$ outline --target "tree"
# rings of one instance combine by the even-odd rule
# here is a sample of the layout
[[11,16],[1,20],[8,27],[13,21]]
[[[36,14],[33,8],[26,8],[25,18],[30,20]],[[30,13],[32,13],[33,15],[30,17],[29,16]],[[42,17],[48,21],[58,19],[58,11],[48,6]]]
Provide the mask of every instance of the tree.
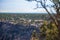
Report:
[[59,40],[58,35],[58,29],[54,22],[50,22],[51,23],[47,24],[48,22],[46,20],[44,23],[40,28],[40,33],[41,31],[40,35],[43,39],[40,40]]
[[[39,2],[40,3],[42,7],[43,8],[44,8],[51,18],[60,29],[59,25],[60,27],[59,23],[60,25],[60,19],[59,21],[60,13],[60,0],[49,0],[49,1],[53,3],[55,5],[49,6],[51,5],[46,5],[46,1],[48,0],[28,0],[26,1],[36,1],[37,3],[37,7]],[[49,8],[53,7],[55,9],[56,13],[56,15],[50,15],[54,13],[50,13],[47,8],[47,7],[51,7]],[[37,8],[39,8],[38,6]],[[57,17],[56,18],[56,16],[57,16]]]
[[[59,32],[59,33],[60,34],[60,0],[49,0],[51,2],[55,5],[52,6],[46,5],[46,1],[48,0],[40,0],[39,1],[35,0],[35,1],[40,3],[41,5],[46,11],[49,15],[52,20],[58,28]],[[47,8],[47,6],[51,8],[52,7],[55,9],[56,13],[57,14],[51,15],[54,13],[50,13]],[[59,38],[60,36],[60,35],[59,35]]]
[[[58,27],[59,33],[60,34],[60,0],[48,0],[53,3],[55,5],[49,6],[51,5],[46,5],[46,2],[47,0],[41,0],[39,1],[41,5],[46,11],[49,15],[52,20],[56,25]],[[51,15],[54,13],[50,13],[47,8],[47,7],[51,7],[49,8],[53,7],[55,9],[56,13],[57,14]],[[39,2],[37,0],[34,1]],[[58,36],[60,37],[60,35]]]
[[[46,3],[47,0],[42,0],[44,1],[41,0],[40,2],[42,6],[46,11],[49,15],[50,17],[54,22],[58,28],[59,30],[59,35],[60,33],[60,0],[49,0],[54,3],[54,5],[50,7],[53,7],[55,10],[56,11],[56,15],[51,15],[54,13],[51,14],[48,10],[45,3]],[[43,2],[44,2],[44,3],[43,4]],[[60,35],[59,36],[60,38]]]

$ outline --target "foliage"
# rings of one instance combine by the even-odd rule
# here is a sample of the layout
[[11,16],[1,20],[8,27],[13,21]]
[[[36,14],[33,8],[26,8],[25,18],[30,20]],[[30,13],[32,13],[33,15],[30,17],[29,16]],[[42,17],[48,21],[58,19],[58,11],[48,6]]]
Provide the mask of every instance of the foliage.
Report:
[[[23,13],[17,14],[18,13],[15,14],[11,13],[9,14],[5,13],[7,14],[1,13],[0,14],[0,19],[3,19],[12,20],[13,17],[15,21],[16,20],[19,20],[20,18],[31,19],[36,20],[34,19],[39,19],[48,20],[49,19],[49,15],[47,14],[41,14],[43,13],[39,14],[26,14],[28,13],[24,14]],[[47,19],[47,17],[48,17],[48,18]]]
[[[32,40],[39,40],[39,34],[35,31],[37,30],[33,30],[31,38]],[[32,38],[33,38],[34,39],[32,39]]]
[[45,40],[57,40],[58,38],[58,29],[56,25],[52,22],[46,25],[45,22],[42,26],[41,28],[40,26],[41,36],[45,38]]

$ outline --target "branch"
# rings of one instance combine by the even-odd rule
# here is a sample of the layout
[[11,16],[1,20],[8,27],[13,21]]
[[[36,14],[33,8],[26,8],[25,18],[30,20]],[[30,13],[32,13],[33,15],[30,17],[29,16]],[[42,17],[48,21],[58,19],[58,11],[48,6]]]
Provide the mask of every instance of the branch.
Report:
[[46,9],[48,8],[44,8],[48,13],[55,23],[57,26],[58,24],[57,19],[53,16],[52,16],[48,10]]
[[41,4],[42,6],[50,16],[52,18],[56,25],[58,25],[57,19],[53,16],[52,16],[45,6],[45,4],[44,6],[41,0]]

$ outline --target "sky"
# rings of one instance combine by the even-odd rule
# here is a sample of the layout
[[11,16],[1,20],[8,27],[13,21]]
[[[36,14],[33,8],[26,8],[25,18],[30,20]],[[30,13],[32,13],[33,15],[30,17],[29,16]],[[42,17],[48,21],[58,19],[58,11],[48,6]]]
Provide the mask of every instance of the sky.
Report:
[[[44,8],[39,8],[35,9],[36,7],[37,2],[35,1],[29,2],[25,0],[0,0],[0,12],[1,12],[14,13],[47,13]],[[48,0],[46,4],[48,5],[52,5],[54,3],[52,3]],[[51,12],[50,9],[52,9],[52,12],[55,12],[53,8],[48,9],[50,8],[47,9]]]

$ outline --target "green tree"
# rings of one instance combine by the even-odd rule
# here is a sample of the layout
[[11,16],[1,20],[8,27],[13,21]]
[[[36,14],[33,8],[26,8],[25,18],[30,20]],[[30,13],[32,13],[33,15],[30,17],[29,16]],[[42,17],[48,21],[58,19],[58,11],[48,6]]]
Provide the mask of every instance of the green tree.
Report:
[[56,25],[54,25],[56,24],[52,22],[48,24],[46,23],[48,22],[44,22],[44,24],[40,27],[40,31],[41,33],[40,34],[42,38],[43,36],[45,40],[59,40],[58,37],[58,29]]
[[41,5],[46,11],[49,15],[52,20],[58,28],[59,32],[59,38],[60,36],[60,0],[48,0],[54,4],[53,6],[48,5],[49,8],[54,8],[56,12],[56,14],[53,14],[52,9],[50,13],[48,9],[47,10],[47,5],[46,4],[47,0],[41,0],[39,1]]
[[46,31],[46,40],[58,40],[58,29],[56,25],[54,24],[56,23],[51,22],[53,23],[51,23],[47,26],[48,28]]

